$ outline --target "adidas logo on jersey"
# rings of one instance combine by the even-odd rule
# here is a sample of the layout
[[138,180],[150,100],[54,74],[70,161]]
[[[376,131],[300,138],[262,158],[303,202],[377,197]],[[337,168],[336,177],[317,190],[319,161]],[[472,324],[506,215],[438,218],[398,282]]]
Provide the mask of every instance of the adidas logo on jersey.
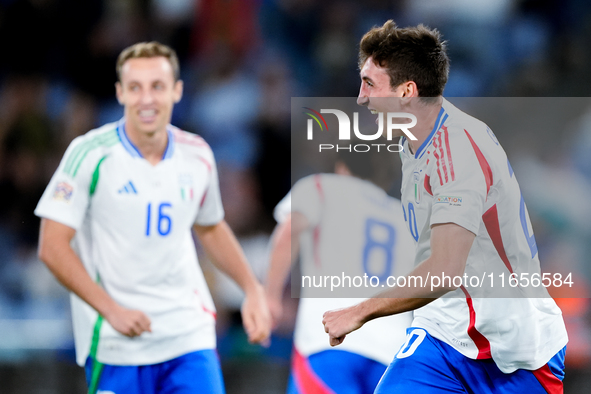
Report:
[[118,191],[119,194],[137,194],[137,191],[135,187],[131,181],[130,181],[126,184],[120,189]]

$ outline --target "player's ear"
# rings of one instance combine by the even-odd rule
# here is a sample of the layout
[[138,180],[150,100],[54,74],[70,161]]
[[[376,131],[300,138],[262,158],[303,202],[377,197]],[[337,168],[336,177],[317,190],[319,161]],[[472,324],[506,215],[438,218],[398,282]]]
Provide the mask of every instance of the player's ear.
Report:
[[116,92],[116,96],[118,101],[120,105],[123,105],[122,98],[122,86],[120,82],[116,82],[115,84]]
[[174,85],[174,89],[173,87],[174,93],[174,102],[177,103],[181,100],[183,92],[183,86],[184,88],[183,81],[181,80],[177,80]]
[[408,81],[402,84],[402,97],[403,102],[405,102],[414,97],[418,97],[418,89],[416,83],[413,81]]

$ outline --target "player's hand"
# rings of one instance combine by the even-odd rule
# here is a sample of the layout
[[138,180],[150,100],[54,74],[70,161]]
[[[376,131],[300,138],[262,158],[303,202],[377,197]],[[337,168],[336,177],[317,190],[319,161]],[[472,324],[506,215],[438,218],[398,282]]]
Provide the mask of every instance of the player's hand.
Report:
[[272,325],[272,329],[275,329],[281,321],[283,314],[283,302],[282,297],[271,296],[267,291],[267,297],[266,297],[271,317]]
[[246,297],[242,305],[241,311],[244,328],[247,334],[250,343],[259,343],[267,346],[271,329],[271,315],[267,303],[265,293],[261,285],[257,284],[253,289],[253,290],[246,294]]
[[133,310],[121,307],[122,306],[117,306],[105,317],[113,328],[122,334],[128,337],[134,337],[139,336],[144,332],[151,332],[151,322],[147,315],[138,310]]
[[360,328],[364,324],[358,316],[356,305],[352,307],[330,311],[324,313],[322,322],[324,326],[325,332],[329,334],[329,342],[331,346],[337,346],[343,342],[347,334]]

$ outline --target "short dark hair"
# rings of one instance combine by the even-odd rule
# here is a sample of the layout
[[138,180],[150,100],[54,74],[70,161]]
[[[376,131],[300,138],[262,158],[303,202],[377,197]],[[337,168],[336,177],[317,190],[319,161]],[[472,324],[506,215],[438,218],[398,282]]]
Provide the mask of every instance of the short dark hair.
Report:
[[441,96],[448,79],[449,69],[449,59],[446,52],[446,44],[438,30],[429,28],[421,24],[415,27],[398,28],[393,20],[389,20],[382,26],[373,28],[364,35],[360,42],[359,57],[359,64],[360,70],[370,56],[377,65],[386,68],[390,79],[391,88],[394,88],[407,81],[414,81],[417,85],[419,96],[427,98]]
[[116,70],[118,79],[121,83],[121,71],[124,64],[127,60],[134,58],[141,58],[164,57],[170,62],[173,70],[174,80],[177,81],[180,79],[180,72],[179,61],[176,52],[168,46],[155,41],[150,42],[143,42],[137,43],[123,50],[118,57],[116,65]]
[[[391,187],[396,175],[396,168],[395,161],[399,155],[386,149],[388,142],[384,137],[380,137],[376,140],[372,141],[371,150],[364,152],[342,149],[338,149],[336,161],[345,164],[351,174],[355,177],[369,181],[381,188],[388,191]],[[351,146],[362,144],[367,144],[367,141],[363,141],[355,137],[351,137]],[[383,146],[379,150],[375,147],[379,144]]]

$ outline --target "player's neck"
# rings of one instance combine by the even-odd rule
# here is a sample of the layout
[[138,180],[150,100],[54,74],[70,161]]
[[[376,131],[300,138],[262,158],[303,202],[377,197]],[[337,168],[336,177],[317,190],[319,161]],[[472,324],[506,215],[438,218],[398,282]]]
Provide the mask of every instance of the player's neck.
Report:
[[431,104],[425,105],[420,103],[411,111],[417,118],[417,125],[410,130],[417,140],[408,140],[408,145],[413,155],[416,152],[426,140],[435,126],[438,116],[442,106],[442,98],[435,104]]
[[166,129],[154,131],[155,132],[147,132],[134,129],[130,124],[126,124],[126,132],[127,136],[131,142],[139,151],[143,158],[147,160],[150,164],[155,165],[161,161],[168,144],[168,134]]

